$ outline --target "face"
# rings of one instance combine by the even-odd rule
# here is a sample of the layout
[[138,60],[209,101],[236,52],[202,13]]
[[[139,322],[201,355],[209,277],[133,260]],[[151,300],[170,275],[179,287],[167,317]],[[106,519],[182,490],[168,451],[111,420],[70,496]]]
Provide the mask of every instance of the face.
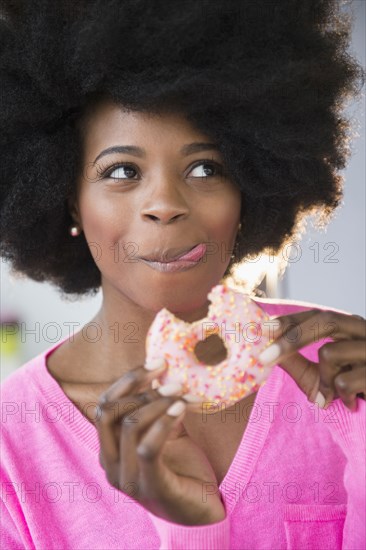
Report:
[[[78,184],[77,200],[72,211],[84,232],[92,254],[101,273],[103,294],[113,292],[143,308],[155,312],[166,306],[173,313],[194,311],[207,302],[207,293],[222,277],[229,263],[240,220],[241,196],[239,188],[225,175],[222,157],[212,140],[195,128],[180,114],[150,114],[126,111],[111,102],[99,105],[83,123],[84,169]],[[166,262],[193,248],[191,255],[185,260]]]

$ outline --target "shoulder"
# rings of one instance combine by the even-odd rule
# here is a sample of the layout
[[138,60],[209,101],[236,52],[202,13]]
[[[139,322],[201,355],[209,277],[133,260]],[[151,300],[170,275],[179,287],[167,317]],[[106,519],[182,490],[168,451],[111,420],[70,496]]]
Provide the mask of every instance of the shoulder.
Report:
[[46,367],[46,359],[48,355],[58,347],[65,340],[61,340],[56,344],[46,349],[42,352],[19,367],[8,376],[5,380],[1,382],[0,388],[1,400],[10,400],[17,401],[28,396],[34,396],[43,384],[46,383],[49,376]]
[[69,337],[67,336],[62,338],[52,345],[41,352],[36,356],[26,362],[10,374],[1,384],[1,388],[7,389],[7,388],[18,384],[21,386],[28,379],[33,379],[34,374],[43,374],[48,372],[44,367],[45,367],[48,356],[57,350],[69,341]]
[[327,311],[344,314],[351,315],[351,313],[347,311],[324,305],[303,301],[295,300],[262,298],[256,297],[252,297],[253,301],[265,311],[268,315],[273,316],[289,315],[292,314],[313,309],[317,309],[323,311]]
[[23,417],[26,412],[36,408],[38,403],[43,400],[41,388],[37,382],[39,370],[41,369],[41,356],[37,356],[21,366],[9,375],[0,385],[1,415],[1,434],[2,444],[4,444],[5,438],[15,439],[17,441],[22,441],[24,437],[24,426]]
[[1,397],[11,397],[16,400],[23,392],[28,392],[30,389],[35,371],[38,369],[41,362],[41,355],[33,358],[15,370],[1,383],[0,387]]
[[7,448],[10,454],[5,456],[12,456],[10,449],[19,449],[26,444],[31,449],[33,440],[39,440],[43,418],[42,413],[47,404],[54,400],[49,398],[52,393],[52,380],[46,368],[46,358],[48,353],[57,346],[52,346],[22,365],[9,375],[0,385],[1,411],[1,436],[3,452]]
[[38,356],[12,372],[1,384],[0,388],[1,412],[1,425],[0,429],[1,443],[3,454],[1,462],[2,464],[8,455],[6,450],[12,447],[17,448],[18,443],[27,441],[27,434],[23,432],[25,427],[22,416],[25,410],[29,410],[32,405],[33,408],[38,399],[37,395],[37,391],[33,384],[33,376],[38,363]]

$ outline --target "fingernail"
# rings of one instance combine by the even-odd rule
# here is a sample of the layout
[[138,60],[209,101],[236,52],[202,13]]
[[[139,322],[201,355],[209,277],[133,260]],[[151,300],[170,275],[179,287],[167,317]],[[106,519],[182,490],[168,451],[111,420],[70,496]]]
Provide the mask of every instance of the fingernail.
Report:
[[150,362],[149,363],[144,365],[144,368],[149,371],[153,371],[155,370],[164,368],[166,366],[166,362],[164,359],[160,358],[159,359],[155,359]]
[[164,385],[160,386],[157,391],[163,396],[170,396],[178,393],[182,391],[182,389],[183,389],[181,385],[177,383],[171,383]]
[[178,401],[173,404],[167,409],[166,414],[175,417],[179,416],[185,409],[186,408],[186,404],[185,403],[181,401]]
[[102,416],[102,410],[100,406],[98,405],[97,404],[94,411],[95,413],[95,417],[94,421],[99,420]]
[[281,349],[279,345],[275,343],[271,345],[260,353],[258,357],[259,361],[264,365],[270,364],[274,362],[279,357],[281,353]]
[[184,394],[181,398],[190,403],[198,403],[202,401],[202,399],[198,396],[191,394]]
[[315,399],[314,403],[318,404],[319,407],[323,409],[325,404],[325,398],[321,392],[318,392],[315,398]]

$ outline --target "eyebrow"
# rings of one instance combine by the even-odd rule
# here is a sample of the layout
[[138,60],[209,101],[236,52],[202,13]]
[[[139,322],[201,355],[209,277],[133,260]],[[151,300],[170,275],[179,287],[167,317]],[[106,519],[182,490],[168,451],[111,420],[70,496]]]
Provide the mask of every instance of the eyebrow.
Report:
[[[122,146],[113,146],[106,149],[101,152],[95,159],[93,163],[94,164],[101,158],[107,155],[118,153],[126,153],[143,159],[146,155],[146,151],[142,148],[136,146],[128,145]],[[210,150],[219,150],[219,146],[213,143],[198,142],[185,145],[181,148],[180,152],[182,156],[187,156],[198,152]]]

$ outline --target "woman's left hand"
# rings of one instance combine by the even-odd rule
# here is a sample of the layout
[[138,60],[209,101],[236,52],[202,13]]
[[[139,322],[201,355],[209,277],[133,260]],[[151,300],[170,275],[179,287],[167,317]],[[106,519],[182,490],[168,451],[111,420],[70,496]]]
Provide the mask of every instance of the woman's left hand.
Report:
[[[274,342],[260,354],[259,359],[264,365],[271,365],[278,364],[292,377],[311,402],[317,402],[320,407],[324,408],[335,399],[339,397],[347,408],[353,411],[357,409],[356,396],[365,399],[366,391],[366,320],[357,315],[349,315],[326,310],[314,309],[290,315],[278,317],[272,320],[277,326],[272,336]],[[334,341],[325,344],[318,349],[319,364],[308,360],[297,351],[302,348],[324,338],[330,338]]]

